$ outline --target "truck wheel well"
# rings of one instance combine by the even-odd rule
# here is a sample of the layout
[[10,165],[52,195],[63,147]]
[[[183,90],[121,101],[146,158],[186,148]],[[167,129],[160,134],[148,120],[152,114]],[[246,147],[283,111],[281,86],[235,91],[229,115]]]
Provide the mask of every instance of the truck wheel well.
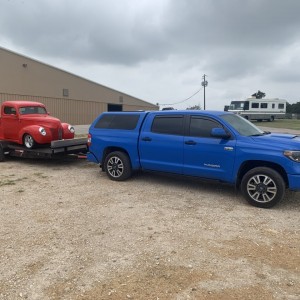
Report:
[[125,149],[118,147],[109,147],[105,149],[103,153],[101,164],[102,170],[105,171],[104,162],[107,155],[113,152],[117,151],[125,153],[130,159],[130,157],[128,153]]
[[236,186],[239,187],[242,179],[245,174],[250,170],[256,167],[267,167],[272,169],[278,172],[282,177],[287,187],[289,186],[288,178],[284,168],[279,165],[278,164],[266,161],[245,161],[240,168],[237,178]]

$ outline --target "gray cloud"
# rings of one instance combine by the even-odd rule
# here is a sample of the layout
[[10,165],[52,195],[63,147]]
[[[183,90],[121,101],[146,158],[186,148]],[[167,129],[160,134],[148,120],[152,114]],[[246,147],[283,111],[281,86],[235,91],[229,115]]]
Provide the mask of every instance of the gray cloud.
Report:
[[[1,0],[0,19],[0,41],[5,41],[9,46],[13,44],[13,49],[32,57],[36,56],[50,62],[63,61],[69,66],[75,61],[85,67],[90,65],[99,66],[99,70],[87,77],[96,80],[101,79],[101,68],[108,65],[117,78],[120,66],[128,68],[128,72],[142,72],[139,76],[148,76],[154,72],[154,66],[163,66],[159,71],[168,74],[170,87],[174,89],[172,81],[176,77],[182,77],[182,90],[196,91],[197,86],[190,86],[198,80],[186,79],[195,76],[199,79],[203,73],[209,73],[216,82],[215,86],[230,81],[241,82],[244,78],[249,84],[249,92],[245,91],[246,87],[241,88],[244,83],[237,84],[241,91],[233,93],[241,95],[253,93],[253,87],[262,82],[269,84],[264,88],[277,93],[279,81],[283,86],[287,81],[289,85],[289,97],[295,99],[297,91],[291,91],[290,84],[299,82],[300,59],[298,54],[300,38],[300,2],[292,0],[214,0],[126,0],[75,1],[67,0]],[[127,87],[132,90],[143,97],[142,87]],[[162,99],[171,92],[161,91]],[[71,71],[85,73],[74,67]],[[155,87],[156,77],[151,84]],[[215,95],[223,95],[215,90]]]

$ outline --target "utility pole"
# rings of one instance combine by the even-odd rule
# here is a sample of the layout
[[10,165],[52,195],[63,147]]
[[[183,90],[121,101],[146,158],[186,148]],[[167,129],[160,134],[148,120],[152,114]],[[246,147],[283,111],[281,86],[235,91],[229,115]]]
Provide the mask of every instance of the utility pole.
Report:
[[206,109],[205,100],[205,89],[208,84],[207,79],[206,81],[206,76],[208,76],[204,74],[202,78],[203,78],[203,80],[201,84],[204,88],[204,111]]

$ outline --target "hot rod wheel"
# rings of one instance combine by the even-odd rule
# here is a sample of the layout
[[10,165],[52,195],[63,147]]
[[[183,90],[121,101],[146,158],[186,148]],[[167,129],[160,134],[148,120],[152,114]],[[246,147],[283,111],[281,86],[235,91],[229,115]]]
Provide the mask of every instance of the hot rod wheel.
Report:
[[29,134],[25,134],[23,140],[24,146],[29,149],[35,148],[34,147],[36,143],[32,136]]

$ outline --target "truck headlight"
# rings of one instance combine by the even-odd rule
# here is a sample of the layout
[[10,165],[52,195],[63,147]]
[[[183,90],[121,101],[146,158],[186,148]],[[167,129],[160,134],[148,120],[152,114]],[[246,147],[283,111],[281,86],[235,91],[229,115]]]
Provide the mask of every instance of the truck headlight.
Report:
[[300,151],[286,150],[285,152],[284,150],[284,155],[290,159],[296,162],[300,162]]
[[73,126],[69,125],[68,128],[68,129],[71,133],[75,133],[75,128]]
[[46,136],[47,133],[46,132],[45,128],[41,127],[39,129],[40,134],[44,136]]

